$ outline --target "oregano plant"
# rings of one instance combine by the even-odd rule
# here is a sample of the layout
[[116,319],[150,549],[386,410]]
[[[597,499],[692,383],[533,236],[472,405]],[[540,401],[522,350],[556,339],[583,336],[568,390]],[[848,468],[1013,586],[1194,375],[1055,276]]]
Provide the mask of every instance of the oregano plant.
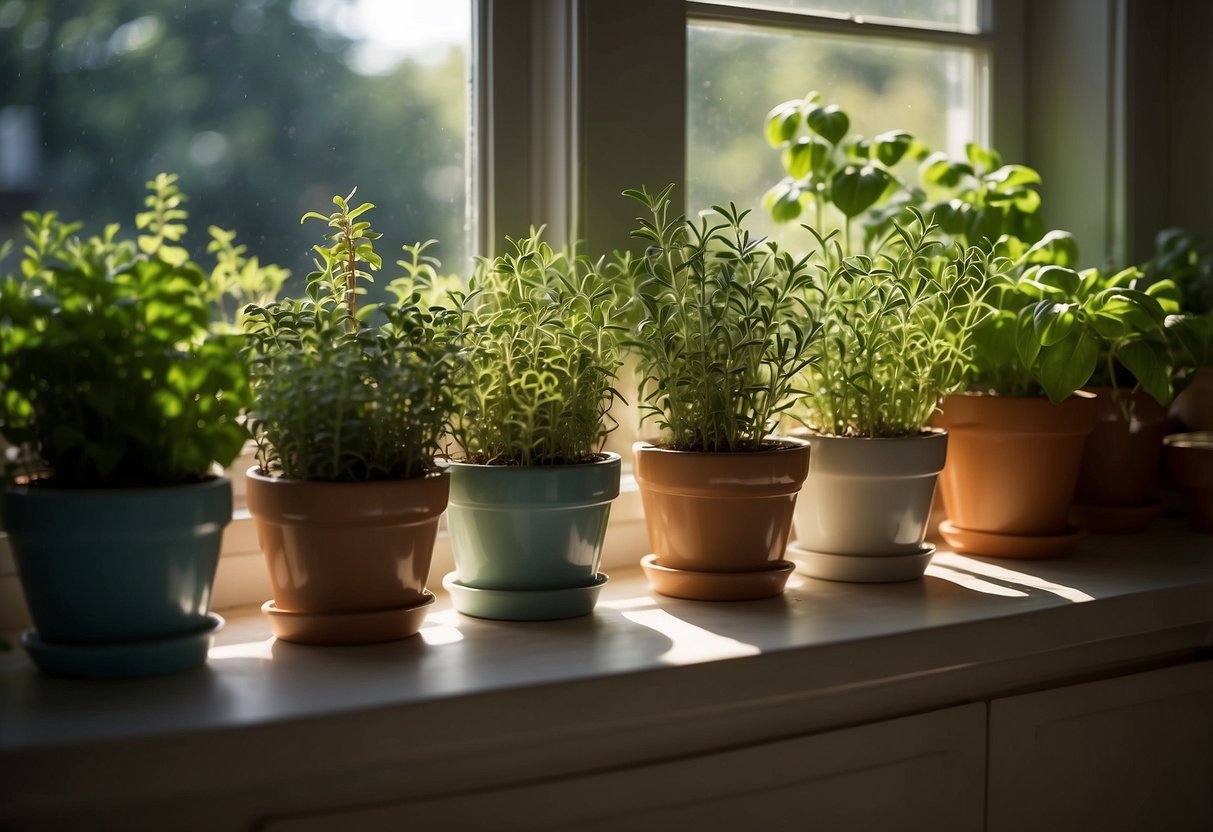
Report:
[[743,224],[747,211],[720,206],[697,222],[670,214],[670,186],[655,194],[643,189],[624,192],[648,209],[634,235],[648,244],[644,257],[634,262],[634,295],[642,317],[629,344],[638,356],[643,419],[655,418],[668,447],[679,450],[720,452],[751,451],[768,447],[767,435],[803,392],[796,384],[801,372],[815,359],[813,347],[820,330],[806,297],[812,279],[807,256],[797,258],[760,238],[753,238]]
[[238,455],[247,436],[240,417],[249,400],[247,373],[240,357],[241,337],[218,331],[213,300],[219,297],[214,272],[205,272],[178,243],[185,237],[187,214],[174,176],[163,173],[148,183],[147,210],[136,217],[137,240],[121,238],[118,224],[110,224],[98,235],[81,238],[79,223],[66,223],[54,212],[23,214],[26,240],[18,270],[0,277],[0,432],[13,447],[6,466],[9,476],[45,477],[57,486],[79,488],[167,485],[197,481],[210,475],[212,464],[227,465]]
[[619,394],[613,385],[621,362],[619,310],[613,289],[604,278],[601,265],[572,250],[556,250],[542,239],[543,228],[532,228],[527,238],[507,238],[509,250],[496,258],[479,260],[466,292],[456,294],[468,343],[468,358],[453,435],[466,461],[491,465],[555,465],[594,462],[608,433],[615,427],[609,409]]
[[[242,318],[249,335],[254,401],[249,422],[262,472],[302,480],[355,481],[402,479],[424,476],[433,471],[456,404],[457,376],[463,360],[457,311],[425,306],[428,270],[408,267],[404,276],[390,284],[395,302],[357,306],[360,284],[383,264],[372,243],[380,237],[362,217],[375,207],[369,202],[350,207],[354,193],[332,198],[336,210],[328,216],[310,212],[302,219],[319,218],[331,228],[324,245],[316,245],[316,270],[309,275],[305,297],[246,307]],[[403,247],[414,264],[428,243]]]

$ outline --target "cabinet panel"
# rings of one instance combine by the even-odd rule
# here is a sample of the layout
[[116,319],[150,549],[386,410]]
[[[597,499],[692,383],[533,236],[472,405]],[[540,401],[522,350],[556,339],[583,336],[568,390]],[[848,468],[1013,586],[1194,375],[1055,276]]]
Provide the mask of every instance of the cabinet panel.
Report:
[[[625,829],[636,832],[692,828],[699,832],[746,829],[915,830],[979,832],[983,826],[985,705],[975,704],[906,718],[675,761],[536,784],[435,799],[269,821],[269,832],[318,832],[331,829],[396,830],[429,822],[450,830],[555,830],[571,828],[587,831]],[[587,765],[592,765],[592,749],[587,749]]]
[[993,701],[990,706],[989,763],[989,832],[1031,829],[1037,832],[1083,829],[1196,831],[1213,830],[1213,661],[1184,666]]

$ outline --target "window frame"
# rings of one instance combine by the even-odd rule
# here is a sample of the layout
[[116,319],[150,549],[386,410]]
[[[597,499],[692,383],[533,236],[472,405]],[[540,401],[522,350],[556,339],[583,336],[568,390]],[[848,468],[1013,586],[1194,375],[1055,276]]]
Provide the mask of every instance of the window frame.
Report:
[[[675,184],[675,209],[686,187],[687,26],[699,20],[724,20],[742,25],[776,26],[848,36],[868,36],[973,47],[985,55],[979,89],[987,90],[988,139],[1009,158],[1037,165],[1028,152],[1038,148],[1055,125],[1034,123],[1029,117],[1027,88],[1065,63],[1048,54],[1028,55],[1028,41],[1047,27],[1060,25],[1080,42],[1075,14],[1064,14],[1019,0],[980,0],[978,32],[970,33],[841,18],[803,12],[734,7],[695,0],[467,0],[473,3],[469,152],[473,245],[480,254],[490,254],[505,234],[524,234],[530,224],[546,223],[553,242],[584,241],[587,250],[599,252],[628,247],[635,211],[619,193],[630,186]],[[257,602],[267,597],[268,585],[250,516],[238,505],[225,538],[214,602],[217,608]],[[631,564],[646,550],[642,513],[634,482],[625,475],[623,493],[613,512],[604,566]],[[15,628],[25,615],[12,558],[0,534],[0,627]],[[1100,96],[1109,102],[1107,149],[1120,147],[1116,81],[1086,76],[1076,89],[1053,92],[1054,99]],[[1082,47],[1087,64],[1114,60],[1123,44],[1123,0],[1115,0],[1117,8],[1107,11],[1109,36]],[[1042,170],[1052,193],[1088,193],[1092,183],[1066,174],[1064,154]],[[1110,239],[1115,240],[1123,215],[1123,183],[1113,177],[1095,194],[1110,199],[1106,225]],[[440,538],[431,574],[450,568],[449,546]],[[625,437],[613,443],[624,452],[631,441]],[[1081,0],[1059,0],[1062,6],[1077,6]],[[1052,221],[1068,228],[1064,217]]]

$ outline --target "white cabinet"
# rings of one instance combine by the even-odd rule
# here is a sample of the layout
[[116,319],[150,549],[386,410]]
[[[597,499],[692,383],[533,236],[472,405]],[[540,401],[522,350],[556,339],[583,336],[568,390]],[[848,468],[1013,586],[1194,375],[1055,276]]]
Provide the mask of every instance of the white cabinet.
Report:
[[996,700],[990,703],[988,832],[1023,830],[1041,832],[1098,829],[1102,832],[1153,830],[1207,832],[1213,829],[1213,662],[1204,662]]
[[391,830],[432,827],[447,830],[553,830],[653,832],[688,829],[698,832],[750,830],[921,830],[933,832],[979,832],[983,828],[985,705],[974,704],[858,727],[674,761],[532,785],[297,818],[278,818],[262,827],[269,832],[321,832],[334,829]]

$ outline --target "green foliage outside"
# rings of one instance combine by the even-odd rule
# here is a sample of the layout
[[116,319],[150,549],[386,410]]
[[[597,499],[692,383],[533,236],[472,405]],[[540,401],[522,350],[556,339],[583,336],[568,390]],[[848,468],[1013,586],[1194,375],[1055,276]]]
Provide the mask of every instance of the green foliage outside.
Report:
[[[465,257],[465,181],[466,55],[458,48],[434,66],[408,59],[382,74],[364,74],[354,70],[358,42],[302,14],[318,4],[285,0],[0,0],[0,106],[30,107],[38,122],[43,167],[36,191],[23,198],[22,208],[70,207],[70,213],[96,228],[140,199],[139,184],[161,170],[179,171],[182,188],[190,193],[194,234],[211,226],[238,229],[253,251],[305,275],[312,237],[292,219],[335,193],[346,193],[357,182],[379,182],[380,221],[410,240],[443,239],[446,259],[461,266]],[[353,0],[322,4],[335,15],[354,5]],[[0,220],[13,234],[17,233],[16,210]],[[202,234],[183,243],[199,251],[207,242]],[[290,290],[302,294],[302,280]]]

